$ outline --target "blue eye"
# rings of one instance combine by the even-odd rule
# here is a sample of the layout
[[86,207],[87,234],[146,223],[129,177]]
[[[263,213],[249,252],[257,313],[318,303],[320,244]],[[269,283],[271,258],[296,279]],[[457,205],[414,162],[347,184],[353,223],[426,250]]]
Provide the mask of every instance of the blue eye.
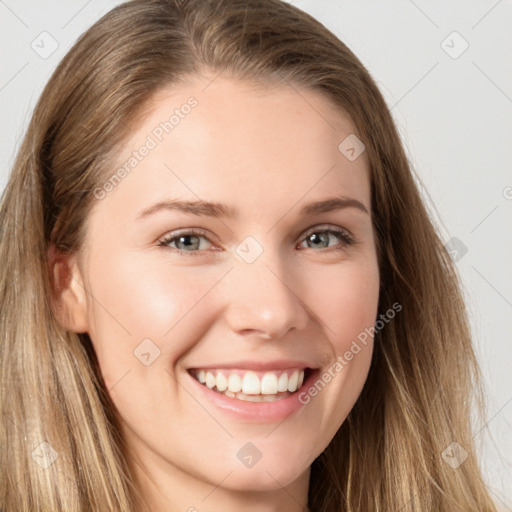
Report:
[[[211,240],[201,232],[190,228],[189,230],[177,235],[172,234],[159,241],[158,245],[171,248],[180,253],[187,253],[193,255],[201,247],[200,239],[202,238],[211,243]],[[179,244],[178,247],[170,247],[170,244]]]
[[[340,251],[344,249],[348,246],[355,243],[353,236],[347,231],[341,228],[318,228],[310,231],[303,240],[301,244],[305,242],[309,245],[305,248],[319,248],[328,251]],[[199,249],[205,249],[201,243],[201,238],[211,244],[213,243],[207,235],[202,231],[191,228],[178,234],[172,233],[158,241],[158,246],[168,248],[179,254],[198,255],[196,254],[203,252]],[[338,240],[337,244],[328,246],[331,239]],[[321,246],[327,244],[326,248]]]
[[319,247],[317,244],[328,243],[332,235],[339,240],[341,240],[341,244],[336,245],[333,247],[320,247],[320,249],[329,249],[340,250],[353,243],[354,243],[354,239],[346,230],[329,228],[325,228],[312,231],[307,235],[304,241],[313,243],[314,246],[308,245],[309,248]]

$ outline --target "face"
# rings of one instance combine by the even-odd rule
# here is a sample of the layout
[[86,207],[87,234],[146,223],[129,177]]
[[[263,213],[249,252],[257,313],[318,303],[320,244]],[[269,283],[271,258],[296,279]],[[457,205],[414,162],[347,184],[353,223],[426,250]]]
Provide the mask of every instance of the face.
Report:
[[284,86],[257,86],[229,78],[198,78],[189,84],[170,87],[152,98],[143,121],[138,124],[99,189],[87,225],[86,244],[73,263],[78,301],[70,304],[76,324],[89,333],[100,364],[102,376],[121,419],[122,428],[137,467],[163,485],[166,476],[179,483],[185,500],[202,498],[217,485],[216,497],[231,491],[271,491],[307,485],[310,464],[324,450],[352,408],[366,380],[373,348],[371,336],[362,343],[357,338],[376,321],[379,286],[379,272],[371,218],[369,170],[365,152],[353,160],[337,146],[356,129],[321,93]]

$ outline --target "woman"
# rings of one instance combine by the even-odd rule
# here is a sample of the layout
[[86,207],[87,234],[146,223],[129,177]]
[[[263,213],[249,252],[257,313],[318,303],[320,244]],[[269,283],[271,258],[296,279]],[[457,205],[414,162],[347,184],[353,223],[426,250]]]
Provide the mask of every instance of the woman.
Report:
[[473,391],[480,411],[484,410],[478,370],[455,270],[423,205],[389,111],[371,76],[345,45],[310,16],[279,0],[217,2],[134,0],[112,10],[85,33],[61,62],[40,98],[1,202],[1,257],[9,271],[1,274],[2,509],[8,511],[152,511],[276,510],[321,512],[382,510],[495,511],[476,461],[470,425]]

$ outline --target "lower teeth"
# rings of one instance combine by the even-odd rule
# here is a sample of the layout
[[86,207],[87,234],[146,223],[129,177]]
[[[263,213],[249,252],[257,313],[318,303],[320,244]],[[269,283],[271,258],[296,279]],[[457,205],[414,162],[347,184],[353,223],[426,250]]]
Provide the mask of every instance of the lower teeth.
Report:
[[250,395],[240,392],[234,393],[228,390],[221,392],[215,388],[214,391],[221,394],[228,396],[229,398],[233,398],[244,401],[255,402],[271,402],[283,399],[293,394],[289,392],[280,392],[276,394],[263,395],[263,394],[254,395]]

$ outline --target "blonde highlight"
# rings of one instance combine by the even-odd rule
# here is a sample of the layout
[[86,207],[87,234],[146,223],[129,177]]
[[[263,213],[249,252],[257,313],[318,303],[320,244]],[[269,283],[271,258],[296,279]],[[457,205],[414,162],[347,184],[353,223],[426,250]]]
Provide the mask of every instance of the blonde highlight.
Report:
[[[402,511],[496,511],[479,470],[470,421],[472,406],[484,417],[484,395],[457,273],[425,206],[387,106],[372,77],[349,48],[311,16],[280,0],[228,1],[132,0],[114,8],[82,35],[57,68],[40,97],[0,203],[0,256],[7,270],[0,273],[0,359],[1,454],[0,509],[11,512],[81,512],[90,511],[135,512],[143,501],[132,479],[114,407],[105,388],[88,335],[69,332],[57,320],[52,299],[53,282],[48,261],[50,244],[67,253],[76,253],[83,243],[89,211],[94,201],[94,192],[112,173],[111,162],[155,92],[201,72],[224,73],[243,80],[288,84],[320,91],[352,119],[366,147],[371,172],[372,210],[381,273],[380,313],[398,301],[404,308],[376,337],[369,376],[357,402],[327,448],[312,464],[308,503],[312,512]],[[455,440],[471,455],[456,471],[444,462],[440,454]],[[54,463],[44,470],[34,462],[33,451],[46,441],[58,455]]]

